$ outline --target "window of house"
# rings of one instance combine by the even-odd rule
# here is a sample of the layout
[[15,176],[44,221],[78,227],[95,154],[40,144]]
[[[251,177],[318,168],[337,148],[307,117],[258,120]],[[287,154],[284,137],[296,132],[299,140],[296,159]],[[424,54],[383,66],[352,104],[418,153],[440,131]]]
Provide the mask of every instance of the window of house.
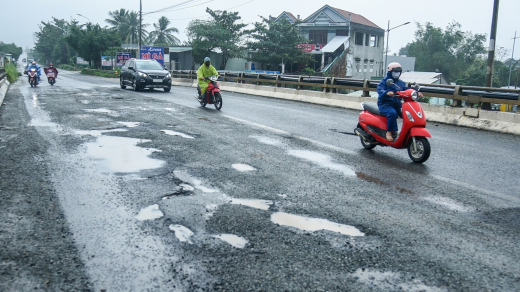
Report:
[[363,43],[364,34],[359,32],[356,32],[355,35],[355,44],[357,45],[361,45],[362,47]]
[[327,44],[328,33],[327,30],[312,30],[310,31],[309,32],[309,39],[311,44],[320,44],[324,45]]
[[370,44],[370,35],[368,34],[366,34],[365,42],[365,46],[369,46]]
[[377,45],[377,36],[373,35],[371,35],[370,38],[370,46],[372,47],[376,47]]
[[370,71],[368,72],[373,72],[374,64],[372,61],[370,64]]
[[336,36],[349,36],[349,30],[336,30]]

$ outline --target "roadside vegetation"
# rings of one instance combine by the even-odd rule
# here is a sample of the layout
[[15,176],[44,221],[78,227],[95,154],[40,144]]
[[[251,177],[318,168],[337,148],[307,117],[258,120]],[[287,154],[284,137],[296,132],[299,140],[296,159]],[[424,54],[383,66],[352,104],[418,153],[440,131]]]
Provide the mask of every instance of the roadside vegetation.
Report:
[[107,70],[91,69],[86,68],[81,70],[80,74],[90,75],[102,77],[113,78],[119,78],[119,74],[120,72],[119,70],[115,70],[111,71]]
[[17,71],[17,69],[15,65],[14,64],[10,64],[5,67],[8,81],[11,83],[12,83],[16,82],[19,76],[21,76],[21,73]]

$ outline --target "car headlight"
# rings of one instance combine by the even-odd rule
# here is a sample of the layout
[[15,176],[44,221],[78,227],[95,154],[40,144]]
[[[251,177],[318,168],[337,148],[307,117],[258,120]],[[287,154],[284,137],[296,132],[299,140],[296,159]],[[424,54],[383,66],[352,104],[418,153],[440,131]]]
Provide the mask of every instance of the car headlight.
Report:
[[147,74],[142,72],[138,72],[139,76],[145,77],[149,76]]
[[414,122],[414,118],[413,117],[409,111],[405,111],[407,117],[409,121]]
[[418,92],[416,91],[414,91],[411,95],[411,96],[413,100],[417,100],[417,99],[419,96]]
[[171,74],[169,73],[167,74],[166,74],[165,78],[170,78],[171,76]]

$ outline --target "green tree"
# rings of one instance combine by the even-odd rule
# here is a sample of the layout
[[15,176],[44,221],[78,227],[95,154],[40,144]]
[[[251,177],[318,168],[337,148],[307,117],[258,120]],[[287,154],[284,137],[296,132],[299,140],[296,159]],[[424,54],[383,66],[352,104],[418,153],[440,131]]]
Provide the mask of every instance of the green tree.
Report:
[[456,80],[462,77],[467,69],[468,65],[472,64],[486,53],[485,43],[486,37],[484,34],[474,34],[470,32],[463,32],[459,23],[455,22],[448,25],[445,30],[433,26],[431,23],[427,22],[424,26],[417,22],[417,30],[415,33],[415,40],[407,45],[403,50],[407,50],[409,56],[416,57],[416,71],[441,72],[449,80]]
[[14,59],[18,60],[19,56],[22,54],[23,50],[21,47],[18,47],[13,43],[10,44],[0,43],[0,52],[10,53]]
[[308,65],[311,61],[311,56],[303,52],[299,47],[300,44],[308,43],[307,39],[303,37],[296,23],[292,24],[285,20],[278,22],[271,21],[262,17],[262,22],[256,22],[250,36],[252,40],[246,44],[250,50],[256,51],[252,56],[251,60],[265,64],[270,70],[277,69],[282,60],[286,63],[297,63],[301,65]]
[[241,18],[238,14],[238,12],[216,11],[207,8],[206,12],[211,15],[212,19],[207,21],[201,20],[195,20],[190,22],[186,30],[189,41],[187,42],[193,47],[193,51],[196,58],[201,59],[205,56],[209,56],[210,52],[215,49],[219,49],[222,53],[222,60],[219,69],[225,69],[227,62],[230,58],[241,56],[243,53],[242,43],[243,45],[243,38],[246,32],[244,29],[247,25],[242,23],[237,23]]
[[39,25],[39,31],[34,34],[36,40],[35,43],[35,50],[39,52],[45,60],[43,61],[66,64],[70,62],[71,57],[74,53],[65,40],[65,36],[69,34],[71,25],[77,25],[76,21],[69,22],[62,19],[58,19],[53,17],[53,21],[43,22]]
[[95,68],[101,68],[101,60],[102,52],[112,47],[119,46],[121,45],[121,39],[115,30],[100,27],[98,24],[95,25],[88,23],[85,28],[75,25],[71,27],[70,33],[66,38],[67,43],[78,52],[78,54],[92,65],[93,62]]
[[163,16],[157,21],[159,22],[153,24],[155,30],[150,32],[148,36],[148,42],[156,45],[160,44],[165,45],[176,45],[180,44],[180,40],[172,34],[179,32],[177,28],[173,27],[167,28],[171,23],[169,19]]

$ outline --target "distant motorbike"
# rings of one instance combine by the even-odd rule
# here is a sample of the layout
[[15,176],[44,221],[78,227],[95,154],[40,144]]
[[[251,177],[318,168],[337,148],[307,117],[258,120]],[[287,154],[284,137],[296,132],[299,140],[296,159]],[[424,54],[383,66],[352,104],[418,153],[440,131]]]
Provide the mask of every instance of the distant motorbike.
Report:
[[38,73],[36,69],[35,68],[31,68],[28,72],[27,74],[28,76],[29,83],[31,86],[32,87],[36,87],[38,84]]
[[48,82],[52,87],[56,82],[56,75],[57,75],[55,71],[50,68],[45,68],[44,70],[46,74],[47,80],[48,78]]
[[207,88],[205,93],[203,94],[206,96],[202,96],[201,90],[200,86],[197,86],[198,94],[196,98],[199,102],[202,107],[205,107],[207,103],[208,104],[214,104],[215,108],[218,110],[220,110],[222,106],[222,98],[220,92],[219,84],[217,82],[218,78],[219,77],[214,75],[207,78],[205,79],[210,81]]
[[[387,118],[380,113],[376,103],[366,102],[362,103],[363,112],[359,116],[359,122],[354,132],[360,137],[362,146],[366,149],[372,149],[378,145],[383,146],[389,146],[398,149],[407,148],[410,159],[416,163],[423,163],[430,157],[431,148],[428,139],[431,135],[426,128],[426,118],[422,106],[416,100],[419,96],[420,87],[415,85],[415,88],[397,92],[397,97],[404,100],[402,107],[403,124],[402,129],[398,137],[394,137],[394,141],[388,141],[386,138]],[[387,85],[393,86],[393,80],[388,78]]]

